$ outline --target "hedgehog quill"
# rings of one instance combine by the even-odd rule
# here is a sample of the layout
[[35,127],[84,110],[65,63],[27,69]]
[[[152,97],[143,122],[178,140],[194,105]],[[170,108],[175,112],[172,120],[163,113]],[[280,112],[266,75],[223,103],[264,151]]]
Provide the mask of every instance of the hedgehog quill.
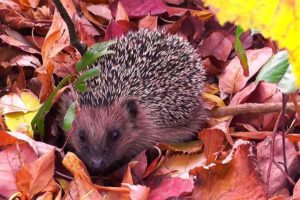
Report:
[[76,127],[68,142],[72,149],[85,163],[92,174],[102,174],[114,170],[116,166],[120,166],[147,148],[159,143],[179,143],[192,140],[201,129],[206,116],[202,104],[201,94],[205,76],[201,61],[192,46],[178,35],[171,35],[158,31],[151,31],[143,29],[136,32],[131,32],[119,38],[116,43],[109,47],[114,53],[102,57],[93,65],[100,68],[100,75],[87,80],[88,91],[76,94],[69,92],[62,96],[59,109],[63,116],[67,108],[77,95],[80,109],[72,125]]

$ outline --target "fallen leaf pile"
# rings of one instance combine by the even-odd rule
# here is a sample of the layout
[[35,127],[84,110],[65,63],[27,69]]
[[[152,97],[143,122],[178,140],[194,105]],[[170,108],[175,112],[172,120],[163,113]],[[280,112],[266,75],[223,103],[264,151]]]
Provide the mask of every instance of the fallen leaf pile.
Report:
[[[56,130],[50,129],[53,122],[52,110],[46,117],[45,126],[45,138],[34,133],[30,123],[42,105],[61,80],[69,75],[77,73],[75,65],[81,58],[81,54],[71,45],[69,28],[51,0],[0,0],[0,133],[0,199],[112,199],[154,200],[169,199],[300,199],[299,162],[299,120],[300,108],[295,105],[295,111],[285,113],[277,135],[274,139],[274,151],[270,151],[272,143],[271,139],[279,112],[257,112],[215,117],[208,114],[207,127],[198,134],[198,140],[183,144],[159,144],[146,150],[120,169],[107,177],[98,177],[90,176],[83,162],[72,152],[64,152]],[[285,97],[275,84],[262,81],[254,82],[257,75],[268,61],[279,51],[277,43],[250,29],[243,32],[239,38],[247,60],[248,72],[245,74],[245,63],[241,62],[239,53],[234,50],[237,39],[235,36],[236,26],[230,23],[220,24],[214,12],[223,20],[224,15],[241,12],[245,12],[245,8],[226,9],[223,4],[216,4],[211,10],[200,0],[60,0],[74,24],[79,41],[89,47],[96,43],[110,40],[139,29],[162,30],[171,34],[178,34],[191,43],[202,59],[207,76],[203,93],[204,105],[209,114],[219,108],[234,108],[241,105],[259,104],[280,106]],[[289,37],[278,44],[299,50],[299,46],[290,46],[297,41],[288,30]],[[233,17],[228,19],[249,28],[249,22],[242,18]],[[262,21],[258,19],[261,12],[267,12],[257,9],[252,15],[259,29]],[[297,93],[290,94],[289,105],[300,100]],[[51,102],[52,106],[68,86],[61,88]],[[283,6],[280,10],[279,21],[288,8]],[[294,64],[299,63],[295,55],[291,53]],[[298,1],[291,1],[289,6],[298,5]],[[270,164],[271,152],[276,162]],[[284,27],[281,25],[269,31]],[[265,27],[261,33],[267,32]],[[245,111],[253,107],[245,107]],[[227,13],[219,12],[225,9]],[[269,17],[275,17],[274,12]],[[260,8],[265,5],[256,5]],[[299,19],[295,19],[299,25]],[[265,36],[272,34],[268,32]]]

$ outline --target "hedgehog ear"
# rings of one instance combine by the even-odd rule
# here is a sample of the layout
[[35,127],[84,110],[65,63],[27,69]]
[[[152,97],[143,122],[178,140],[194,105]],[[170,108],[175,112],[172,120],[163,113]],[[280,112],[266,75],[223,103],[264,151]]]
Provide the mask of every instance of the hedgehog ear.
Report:
[[124,104],[124,107],[128,113],[130,117],[131,118],[135,118],[137,116],[138,112],[138,105],[136,100],[134,99],[127,99],[126,101],[125,99],[123,106]]

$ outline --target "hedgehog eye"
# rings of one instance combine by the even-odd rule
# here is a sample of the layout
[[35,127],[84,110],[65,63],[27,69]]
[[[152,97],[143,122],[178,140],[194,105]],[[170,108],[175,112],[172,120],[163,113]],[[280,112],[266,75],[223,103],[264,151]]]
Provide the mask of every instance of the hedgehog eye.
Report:
[[116,129],[109,132],[109,139],[112,141],[116,141],[120,136],[120,131]]
[[85,140],[85,131],[81,130],[79,132],[79,137],[82,142],[86,141]]

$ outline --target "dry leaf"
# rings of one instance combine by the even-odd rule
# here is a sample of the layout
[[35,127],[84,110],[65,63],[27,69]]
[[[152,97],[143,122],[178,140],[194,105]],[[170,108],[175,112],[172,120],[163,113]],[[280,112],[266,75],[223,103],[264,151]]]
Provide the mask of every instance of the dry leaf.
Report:
[[265,185],[256,169],[255,161],[253,153],[253,146],[250,146],[251,143],[240,140],[238,140],[231,151],[225,159],[212,163],[208,166],[198,167],[191,171],[192,175],[196,176],[195,187],[193,194],[193,198],[198,199],[218,199],[222,200],[243,199],[254,199],[258,200],[261,199],[266,200]]
[[249,67],[249,76],[245,77],[243,73],[243,69],[238,58],[239,57],[235,57],[227,66],[225,70],[219,77],[219,85],[221,92],[221,96],[223,99],[229,95],[235,94],[245,87],[246,84],[249,79],[270,59],[272,55],[272,51],[270,48],[266,47],[261,49],[255,50],[247,50],[246,53],[248,61]]
[[6,148],[0,152],[0,186],[0,192],[1,196],[5,197],[8,199],[10,196],[18,191],[16,183],[16,176],[15,178],[16,173],[23,164],[29,163],[37,159],[37,155],[35,153],[29,145],[25,143],[21,144],[15,144],[10,146]]

